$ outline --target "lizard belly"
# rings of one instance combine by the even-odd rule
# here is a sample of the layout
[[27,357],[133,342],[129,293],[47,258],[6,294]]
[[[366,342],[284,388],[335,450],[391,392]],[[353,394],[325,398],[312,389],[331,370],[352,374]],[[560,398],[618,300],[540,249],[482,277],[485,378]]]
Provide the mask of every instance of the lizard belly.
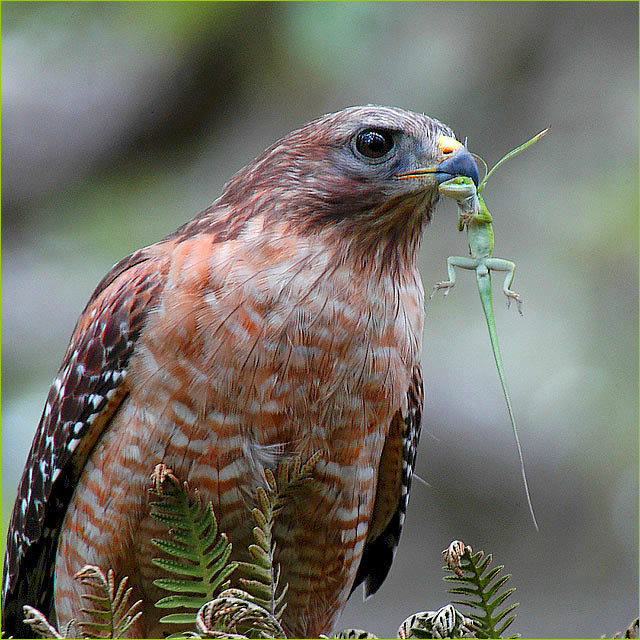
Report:
[[473,257],[480,259],[490,257],[493,250],[493,233],[487,233],[487,224],[475,224],[471,223],[468,228],[468,242]]

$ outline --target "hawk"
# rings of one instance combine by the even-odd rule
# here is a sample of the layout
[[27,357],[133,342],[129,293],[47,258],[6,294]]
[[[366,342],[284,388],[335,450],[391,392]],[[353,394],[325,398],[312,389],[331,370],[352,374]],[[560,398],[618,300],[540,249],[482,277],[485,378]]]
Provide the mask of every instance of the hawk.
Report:
[[389,571],[403,524],[420,430],[423,396],[420,362],[423,327],[423,288],[415,262],[422,235],[438,197],[438,183],[460,173],[478,179],[475,161],[447,126],[429,117],[395,108],[362,105],[326,115],[280,139],[234,176],[211,206],[162,240],[123,258],[99,283],[78,321],[59,371],[54,380],[24,470],[9,529],[3,580],[2,623],[6,633],[19,637],[31,634],[22,622],[22,605],[31,604],[62,625],[71,618],[82,619],[80,588],[72,576],[87,563],[130,576],[135,598],[142,598],[144,614],[128,634],[132,637],[160,637],[164,631],[153,603],[163,595],[151,582],[157,576],[151,539],[162,533],[147,509],[149,472],[163,463],[208,499],[239,555],[246,546],[253,525],[247,502],[264,480],[264,470],[291,456],[308,457],[320,449],[324,455],[314,470],[314,492],[283,507],[274,532],[283,583],[289,583],[284,628],[292,637],[314,637],[329,632],[352,591],[363,582],[366,595],[377,591]]

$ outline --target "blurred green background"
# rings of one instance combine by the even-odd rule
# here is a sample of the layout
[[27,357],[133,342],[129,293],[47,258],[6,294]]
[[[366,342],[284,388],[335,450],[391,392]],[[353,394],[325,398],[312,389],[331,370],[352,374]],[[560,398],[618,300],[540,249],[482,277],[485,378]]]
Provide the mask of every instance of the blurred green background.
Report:
[[[525,317],[506,311],[497,292],[497,324],[541,531],[537,534],[529,520],[512,437],[472,276],[462,273],[453,295],[428,304],[424,343],[425,419],[416,472],[431,485],[414,484],[405,533],[389,578],[378,594],[366,602],[354,593],[339,626],[360,626],[388,638],[407,614],[447,603],[439,553],[455,538],[494,553],[513,575],[521,607],[514,629],[527,637],[596,637],[623,629],[638,612],[637,304],[638,172],[638,3],[2,3],[2,17],[2,544],[19,476],[51,382],[76,319],[100,277],[122,256],[163,236],[207,206],[232,174],[277,138],[320,114],[355,104],[380,103],[422,111],[446,122],[490,163],[544,127],[552,126],[551,135],[496,173],[485,194],[495,220],[496,254],[518,262],[515,288],[525,298]],[[465,252],[464,238],[456,232],[454,204],[444,201],[424,237],[420,267],[426,287],[445,276],[445,257]]]

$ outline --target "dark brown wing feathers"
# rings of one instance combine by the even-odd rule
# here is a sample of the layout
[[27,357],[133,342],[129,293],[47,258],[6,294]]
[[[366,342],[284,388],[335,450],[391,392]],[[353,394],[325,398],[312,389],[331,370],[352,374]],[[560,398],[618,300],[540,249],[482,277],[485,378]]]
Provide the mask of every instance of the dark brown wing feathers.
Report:
[[92,448],[126,394],[126,377],[127,365],[146,316],[164,280],[143,250],[135,253],[114,266],[98,286],[77,324],[60,369],[50,390],[20,485],[9,528],[2,587],[2,626],[7,635],[29,637],[33,632],[23,625],[22,605],[28,603],[49,616],[52,608],[53,569],[59,532],[78,477]]
[[390,569],[401,534],[407,507],[421,426],[423,403],[423,385],[420,367],[414,367],[411,385],[407,393],[408,407],[406,415],[396,414],[392,422],[381,460],[379,472],[376,498],[370,530],[370,538],[365,545],[363,554],[351,592],[361,583],[365,582],[365,595],[369,596],[375,593],[383,583]]

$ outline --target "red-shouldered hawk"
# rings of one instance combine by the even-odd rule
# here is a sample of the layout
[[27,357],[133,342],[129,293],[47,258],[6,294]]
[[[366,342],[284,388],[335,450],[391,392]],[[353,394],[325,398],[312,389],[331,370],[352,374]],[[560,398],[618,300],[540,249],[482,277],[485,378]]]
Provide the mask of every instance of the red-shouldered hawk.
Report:
[[157,554],[149,540],[162,534],[147,505],[150,470],[162,462],[212,502],[221,526],[241,554],[253,526],[247,503],[264,480],[264,471],[288,456],[325,452],[314,471],[314,494],[284,506],[274,531],[283,584],[289,583],[284,628],[294,637],[313,637],[329,632],[353,589],[364,581],[367,595],[376,591],[387,576],[402,528],[420,429],[422,402],[420,361],[423,326],[423,289],[415,263],[422,233],[438,195],[437,183],[459,172],[477,178],[475,162],[446,126],[431,118],[394,108],[369,106],[349,108],[320,118],[281,139],[233,177],[213,205],[166,238],[123,259],[101,281],[79,319],[51,390],[29,455],[10,524],[3,582],[3,626],[8,634],[30,635],[22,623],[22,605],[31,604],[63,624],[72,617],[81,619],[80,585],[71,578],[86,563],[130,576],[136,597],[144,600],[144,615],[129,632],[130,637],[160,637],[164,631],[153,603],[164,594],[151,584],[158,574],[150,559]]

